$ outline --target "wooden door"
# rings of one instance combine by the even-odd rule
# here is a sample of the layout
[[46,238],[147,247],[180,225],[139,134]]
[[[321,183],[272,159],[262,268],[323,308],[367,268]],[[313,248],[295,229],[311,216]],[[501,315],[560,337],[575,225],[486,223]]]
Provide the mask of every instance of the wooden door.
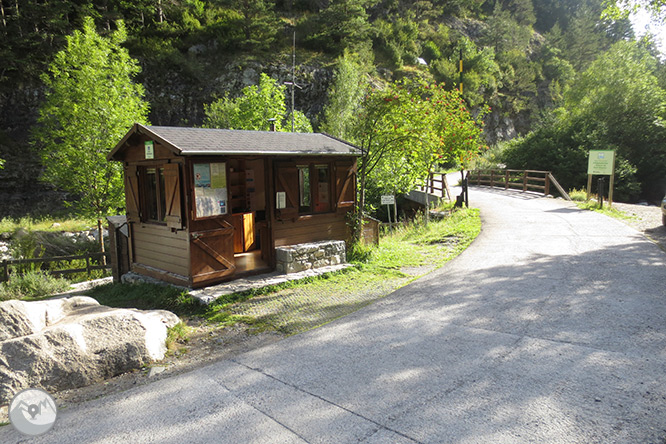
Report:
[[335,165],[335,182],[336,204],[336,210],[338,214],[352,211],[356,202],[356,160],[352,161],[338,161]]
[[234,258],[234,228],[231,224],[224,220],[219,220],[220,228],[216,229],[194,232],[190,234],[191,244],[191,255],[192,285],[196,287],[224,278],[233,274],[236,269]]

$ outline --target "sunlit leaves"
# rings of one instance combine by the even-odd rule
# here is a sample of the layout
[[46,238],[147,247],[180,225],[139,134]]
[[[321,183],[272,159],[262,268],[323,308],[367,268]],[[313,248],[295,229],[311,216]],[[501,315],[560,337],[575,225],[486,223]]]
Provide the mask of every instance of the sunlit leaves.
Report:
[[[279,83],[263,72],[258,85],[252,85],[244,88],[240,97],[232,99],[228,96],[203,106],[207,117],[204,122],[204,127],[217,128],[254,130],[266,131],[270,129],[271,118],[277,131],[291,131],[291,113],[287,114],[287,109],[285,101],[285,94],[286,86]],[[295,132],[312,132],[312,127],[306,116],[301,112],[296,110],[294,114]]]
[[46,89],[46,101],[41,105],[38,123],[33,132],[34,143],[41,155],[44,166],[43,179],[65,191],[72,193],[74,207],[81,215],[99,218],[124,207],[122,167],[119,163],[106,161],[106,155],[125,134],[134,122],[146,123],[148,104],[143,101],[143,87],[131,81],[139,72],[139,66],[120,45],[126,38],[124,25],[119,21],[118,29],[107,38],[100,36],[95,30],[93,20],[87,17],[84,22],[83,29],[68,36],[66,48],[57,53],[47,72],[42,77]]

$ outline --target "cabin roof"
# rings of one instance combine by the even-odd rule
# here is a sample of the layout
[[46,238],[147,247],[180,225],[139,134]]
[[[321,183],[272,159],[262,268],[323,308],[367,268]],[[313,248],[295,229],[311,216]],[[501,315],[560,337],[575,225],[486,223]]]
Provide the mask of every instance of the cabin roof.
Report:
[[178,155],[188,156],[209,155],[317,155],[356,156],[361,155],[361,150],[352,144],[323,133],[298,133],[267,131],[255,131],[201,128],[154,126],[146,126],[136,123],[123,138],[107,156],[108,160],[121,160],[119,154],[132,135],[139,134],[157,141]]

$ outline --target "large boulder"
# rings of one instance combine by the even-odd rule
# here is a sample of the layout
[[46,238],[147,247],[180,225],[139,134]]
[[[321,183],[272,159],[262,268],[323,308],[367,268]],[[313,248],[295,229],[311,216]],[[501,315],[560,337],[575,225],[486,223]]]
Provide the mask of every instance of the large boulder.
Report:
[[28,387],[41,387],[52,392],[79,387],[138,368],[152,361],[161,360],[166,352],[167,328],[178,323],[178,317],[170,312],[161,310],[143,311],[132,309],[116,309],[103,306],[93,299],[85,296],[75,297],[36,302],[8,301],[0,303],[0,405],[8,403],[16,392]]

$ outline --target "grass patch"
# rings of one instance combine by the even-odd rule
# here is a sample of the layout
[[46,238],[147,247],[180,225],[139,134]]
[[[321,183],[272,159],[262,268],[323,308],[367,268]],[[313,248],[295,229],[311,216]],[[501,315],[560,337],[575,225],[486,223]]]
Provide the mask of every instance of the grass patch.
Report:
[[389,269],[397,269],[431,264],[437,266],[442,265],[465,249],[480,233],[481,226],[478,209],[467,209],[452,212],[449,217],[439,221],[432,221],[426,226],[420,220],[410,225],[397,228],[393,233],[389,233],[381,239],[380,245],[373,250],[367,263],[369,267],[376,270]]
[[189,341],[189,337],[191,330],[185,323],[180,322],[167,330],[167,335],[166,344],[168,353],[185,352],[181,346]]
[[[133,307],[141,309],[167,309],[181,316],[193,316],[219,326],[228,326],[240,323],[248,324],[254,332],[275,330],[288,334],[298,333],[326,323],[350,313],[383,297],[426,272],[442,265],[465,249],[480,232],[481,225],[478,210],[466,209],[453,212],[443,220],[432,221],[426,226],[419,221],[399,228],[383,236],[378,246],[357,246],[350,250],[349,261],[355,266],[339,272],[223,296],[207,306],[201,304],[182,289],[152,284],[111,284],[94,288],[89,294],[102,304],[117,307]],[[181,336],[187,334],[179,327],[172,332],[173,344],[178,344]],[[428,266],[426,271],[406,274],[405,267]]]
[[41,218],[35,218],[28,216],[20,218],[15,218],[5,217],[0,220],[0,233],[10,233],[22,228],[28,231],[43,231],[47,232],[66,231],[81,231],[90,229],[92,227],[96,227],[96,221],[91,219],[57,218],[51,218],[47,217]]
[[580,209],[594,211],[617,219],[624,220],[630,220],[636,217],[628,215],[624,212],[611,207],[609,207],[607,203],[600,210],[598,203],[594,201],[589,201],[585,202],[576,202],[576,204]]
[[96,287],[89,291],[88,295],[97,300],[100,304],[120,308],[136,308],[144,310],[157,309],[169,310],[179,316],[199,315],[205,312],[205,307],[184,289],[166,285],[159,285],[144,283],[136,284],[108,284]]

